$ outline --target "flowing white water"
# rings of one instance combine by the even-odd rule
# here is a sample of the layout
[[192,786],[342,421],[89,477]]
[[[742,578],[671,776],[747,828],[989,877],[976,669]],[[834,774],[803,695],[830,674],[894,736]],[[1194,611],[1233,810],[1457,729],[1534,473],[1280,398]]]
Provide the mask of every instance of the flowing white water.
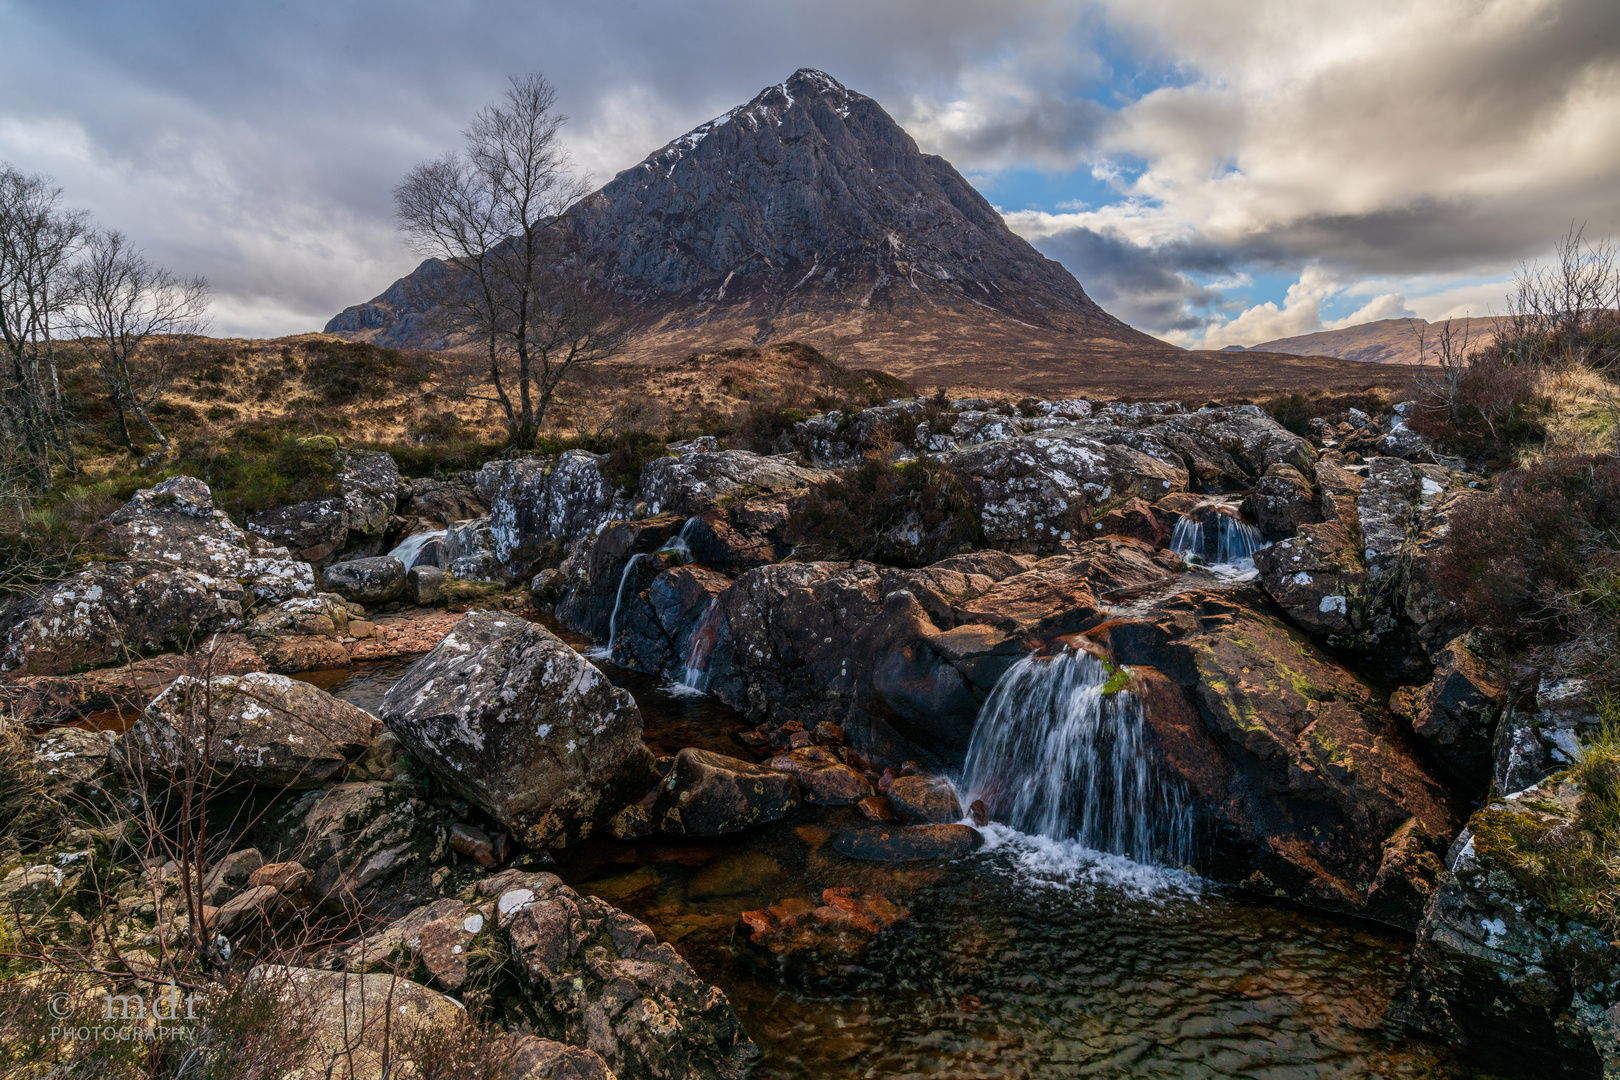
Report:
[[670,687],[671,691],[678,694],[699,695],[703,693],[709,659],[717,646],[724,619],[716,601],[712,599],[695,626],[689,640],[684,662],[684,674],[681,682]]
[[1254,570],[1253,554],[1268,543],[1258,529],[1230,514],[1217,512],[1210,515],[1210,523],[1186,514],[1181,515],[1172,534],[1170,549],[1188,560],[1198,557],[1214,568],[1241,573]]
[[692,561],[692,555],[689,543],[689,534],[699,520],[696,515],[687,519],[681,531],[670,543],[660,550],[675,554],[679,559],[678,565],[683,565]]
[[616,594],[615,604],[610,616],[609,634],[605,645],[599,645],[585,650],[584,655],[591,659],[610,659],[617,636],[618,619],[621,612],[625,589],[634,568],[641,559],[653,557],[645,553],[638,553],[631,556],[624,568]]
[[1092,655],[1065,650],[1058,656],[1020,659],[1003,675],[980,711],[964,769],[965,803],[982,800],[991,819],[1026,834],[1160,866],[1188,866],[1194,859],[1194,820],[1191,804],[1181,784],[1167,775],[1152,754],[1140,700],[1127,691],[1105,693],[1109,669]]
[[436,540],[443,540],[447,535],[447,530],[432,531],[414,534],[405,538],[400,544],[386,554],[391,557],[399,559],[408,570],[417,564],[417,559],[428,544]]

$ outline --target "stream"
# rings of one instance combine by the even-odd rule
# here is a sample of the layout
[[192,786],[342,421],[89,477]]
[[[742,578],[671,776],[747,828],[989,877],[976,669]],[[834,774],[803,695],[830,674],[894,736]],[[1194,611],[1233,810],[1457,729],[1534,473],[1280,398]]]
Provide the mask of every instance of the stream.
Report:
[[[811,809],[746,834],[700,839],[589,840],[558,852],[559,872],[571,886],[620,906],[674,944],[700,975],[725,990],[764,1056],[751,1074],[757,1078],[957,1077],[1416,1078],[1487,1080],[1502,1076],[1461,1058],[1450,1048],[1399,1033],[1385,1022],[1386,1009],[1402,987],[1411,938],[1387,928],[1279,905],[1184,874],[991,825],[983,851],[952,863],[855,863],[830,850],[835,832],[860,820],[853,807]],[[738,916],[794,896],[816,900],[831,886],[853,886],[909,908],[909,917],[883,931],[860,961],[808,971],[751,945]],[[714,699],[664,687],[654,677],[603,667],[639,704],[655,754],[693,745],[756,760],[732,735],[749,724]],[[298,676],[372,710],[406,664],[379,664]]]

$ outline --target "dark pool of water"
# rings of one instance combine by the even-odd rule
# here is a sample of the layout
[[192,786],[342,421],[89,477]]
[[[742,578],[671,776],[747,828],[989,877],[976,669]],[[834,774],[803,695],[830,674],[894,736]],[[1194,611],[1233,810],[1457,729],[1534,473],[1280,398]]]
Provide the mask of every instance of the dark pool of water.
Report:
[[[772,1079],[1039,1077],[1316,1078],[1407,1077],[1429,1080],[1495,1080],[1445,1047],[1398,1033],[1383,1019],[1405,976],[1410,936],[1268,904],[1240,893],[993,830],[993,845],[977,855],[947,864],[878,864],[850,861],[830,849],[835,832],[859,821],[851,808],[813,810],[746,834],[703,840],[587,841],[559,853],[560,872],[579,890],[601,896],[645,921],[729,996],[764,1055],[753,1076]],[[750,944],[738,916],[790,897],[813,899],[832,886],[852,886],[901,904],[911,915],[879,935],[865,956],[810,973]],[[674,695],[651,677],[605,667],[611,679],[637,697],[654,751],[667,754],[689,745],[751,757],[733,735],[747,723],[715,700]],[[366,708],[373,708],[406,665],[381,664],[300,676]]]
[[374,714],[380,713],[382,700],[388,690],[404,673],[409,666],[408,661],[380,661],[372,663],[352,665],[340,668],[296,673],[292,677],[313,685]]

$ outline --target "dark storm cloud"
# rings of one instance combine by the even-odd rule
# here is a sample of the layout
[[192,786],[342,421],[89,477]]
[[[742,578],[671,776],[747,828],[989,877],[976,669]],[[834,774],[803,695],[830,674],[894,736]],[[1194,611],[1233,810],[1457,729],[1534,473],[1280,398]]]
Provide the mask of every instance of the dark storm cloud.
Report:
[[1124,238],[1078,227],[1035,242],[1042,253],[1063,263],[1106,310],[1130,324],[1157,332],[1194,329],[1204,324],[1221,300],[1221,292],[1198,283],[1193,276],[1227,276],[1235,271],[1234,254],[1198,242],[1176,242],[1157,247],[1139,246]]

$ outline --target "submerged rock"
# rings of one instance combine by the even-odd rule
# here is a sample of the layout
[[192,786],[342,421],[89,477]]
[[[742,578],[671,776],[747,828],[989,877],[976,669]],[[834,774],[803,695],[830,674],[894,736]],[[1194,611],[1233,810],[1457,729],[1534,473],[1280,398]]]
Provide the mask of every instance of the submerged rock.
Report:
[[820,905],[812,900],[792,897],[763,909],[743,912],[740,920],[750,932],[750,942],[796,964],[824,966],[860,957],[883,929],[908,917],[911,912],[882,896],[864,893],[848,886],[827,888],[822,892]]
[[506,827],[521,844],[536,848],[568,843],[588,835],[597,823],[640,795],[652,779],[651,754],[641,739],[642,719],[629,693],[617,688],[576,651],[542,627],[511,614],[475,611],[463,618],[429,655],[416,662],[388,692],[380,709],[384,721],[406,747],[452,789]]
[[956,858],[977,851],[984,843],[982,835],[972,827],[961,824],[927,824],[904,827],[871,827],[847,831],[834,838],[833,848],[841,854],[863,861],[907,861]]
[[735,832],[782,818],[799,807],[802,798],[792,776],[764,767],[689,746],[680,752],[659,787],[658,797],[650,813],[653,826],[672,835],[703,836]]

